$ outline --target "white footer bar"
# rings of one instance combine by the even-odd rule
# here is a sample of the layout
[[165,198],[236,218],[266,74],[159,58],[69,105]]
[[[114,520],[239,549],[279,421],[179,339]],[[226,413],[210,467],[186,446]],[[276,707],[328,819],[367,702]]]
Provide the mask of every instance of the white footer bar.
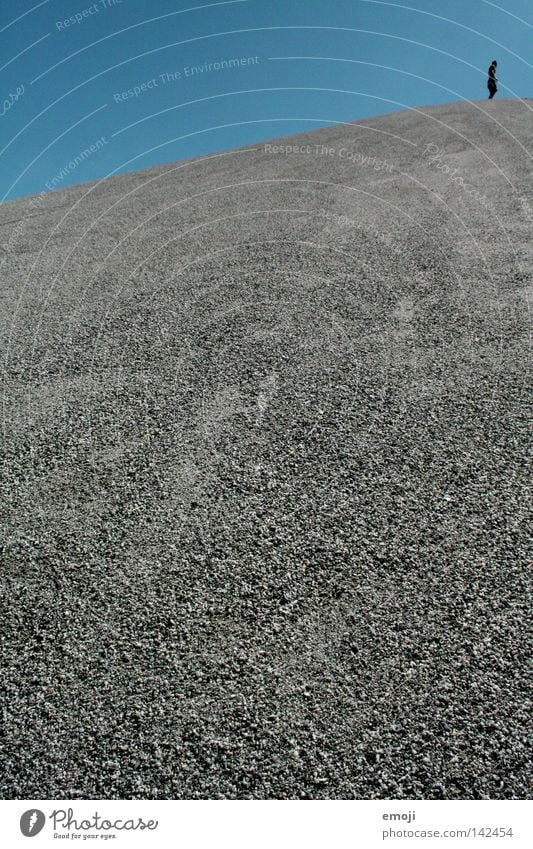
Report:
[[0,801],[3,846],[41,848],[79,845],[125,849],[129,847],[203,849],[322,849],[372,849],[376,847],[435,847],[489,847],[493,849],[520,849],[533,846],[531,803],[526,801],[393,801],[380,800],[348,801],[288,801],[278,800],[256,801],[210,801],[26,800],[22,801]]

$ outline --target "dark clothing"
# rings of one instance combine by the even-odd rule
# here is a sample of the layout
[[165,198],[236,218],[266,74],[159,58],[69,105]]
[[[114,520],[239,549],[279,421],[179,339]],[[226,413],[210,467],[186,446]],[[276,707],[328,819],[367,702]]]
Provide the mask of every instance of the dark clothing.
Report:
[[496,78],[496,69],[494,65],[490,65],[488,72],[488,77],[487,86],[489,90],[489,99],[493,98],[497,91]]

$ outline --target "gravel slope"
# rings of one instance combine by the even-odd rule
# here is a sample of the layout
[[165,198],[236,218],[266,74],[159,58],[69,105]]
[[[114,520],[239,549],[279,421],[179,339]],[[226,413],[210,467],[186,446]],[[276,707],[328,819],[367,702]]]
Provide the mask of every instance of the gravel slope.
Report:
[[526,152],[533,100],[426,107],[274,141],[299,152],[262,145],[131,174],[0,205],[3,403],[1,680],[5,735],[0,747],[0,792],[4,798],[521,798],[527,796],[528,602],[526,511],[528,288],[531,282],[531,161]]

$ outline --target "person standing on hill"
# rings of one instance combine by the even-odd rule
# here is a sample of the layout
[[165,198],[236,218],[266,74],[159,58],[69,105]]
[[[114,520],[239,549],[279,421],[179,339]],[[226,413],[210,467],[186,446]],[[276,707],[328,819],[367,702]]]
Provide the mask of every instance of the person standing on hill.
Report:
[[491,64],[488,71],[488,77],[487,86],[489,90],[489,98],[487,99],[492,99],[496,93],[498,89],[496,84],[497,80],[496,75],[497,62],[495,59]]

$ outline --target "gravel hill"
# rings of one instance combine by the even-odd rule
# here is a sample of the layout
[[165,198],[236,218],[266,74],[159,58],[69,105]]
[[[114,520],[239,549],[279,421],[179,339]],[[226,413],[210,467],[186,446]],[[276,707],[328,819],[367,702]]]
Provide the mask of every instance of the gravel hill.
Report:
[[524,798],[527,794],[528,539],[526,534],[528,293],[532,281],[531,101],[498,100],[408,110],[14,201],[0,205],[2,392],[2,564],[1,673],[5,733],[0,745],[0,792],[4,798]]

